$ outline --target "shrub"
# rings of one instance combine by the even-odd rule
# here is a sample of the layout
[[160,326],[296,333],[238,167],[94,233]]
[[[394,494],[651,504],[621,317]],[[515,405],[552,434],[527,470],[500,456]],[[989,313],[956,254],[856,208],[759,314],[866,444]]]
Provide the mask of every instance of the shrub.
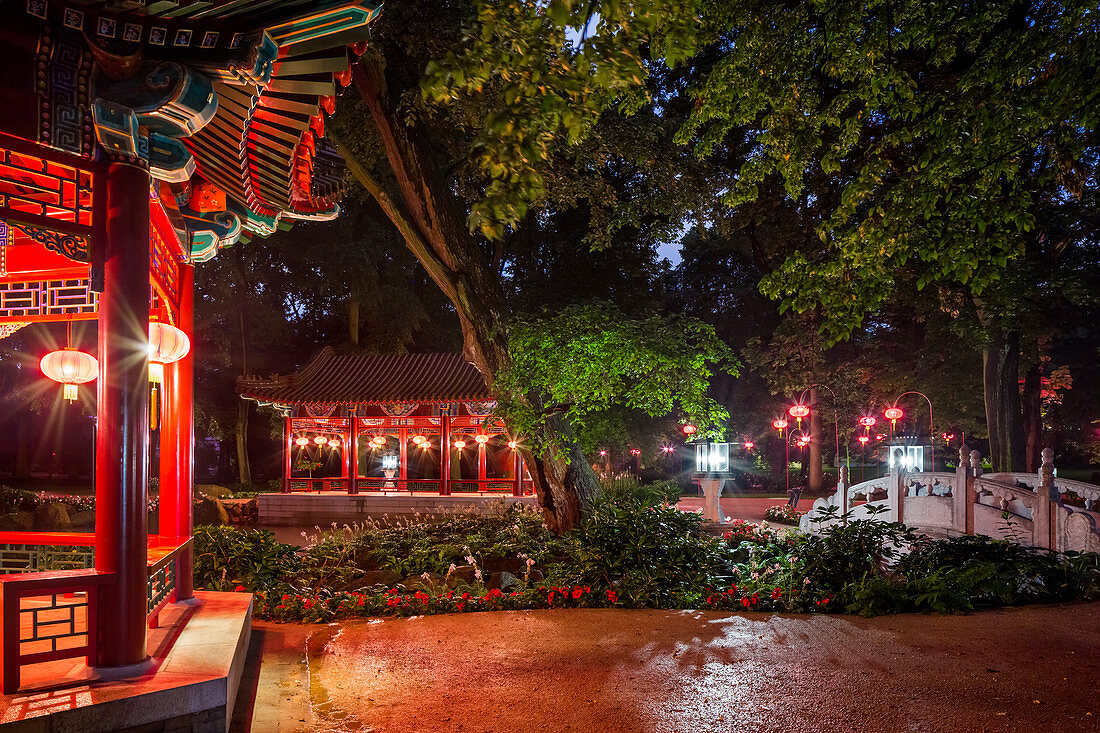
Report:
[[765,511],[764,517],[768,521],[789,525],[798,526],[801,518],[806,512],[798,510],[785,504],[769,507]]
[[273,531],[257,529],[239,529],[221,526],[199,526],[194,531],[194,580],[197,587],[215,590],[230,590],[240,586],[251,588],[267,588],[289,583],[301,573],[302,565],[295,547],[275,541]]
[[19,511],[27,511],[32,512],[36,510],[41,503],[39,496],[30,491],[20,489],[16,489],[6,486],[0,486],[0,511],[5,513]]
[[706,587],[714,582],[721,565],[720,544],[703,532],[701,515],[681,511],[658,501],[661,492],[647,486],[604,497],[590,518],[584,520],[565,537],[570,562],[560,568],[561,579],[569,584],[614,589],[625,604],[633,606],[666,607],[697,602]]

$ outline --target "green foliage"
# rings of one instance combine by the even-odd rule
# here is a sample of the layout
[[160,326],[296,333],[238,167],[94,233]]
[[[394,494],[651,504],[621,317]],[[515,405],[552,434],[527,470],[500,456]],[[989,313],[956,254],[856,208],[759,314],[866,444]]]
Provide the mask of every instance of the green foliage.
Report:
[[785,504],[769,507],[765,511],[764,516],[765,520],[788,525],[798,526],[801,518],[805,513]]
[[215,590],[230,590],[238,586],[253,588],[265,588],[288,583],[300,569],[294,546],[276,542],[270,530],[242,529],[219,526],[198,526],[194,532],[194,579],[197,587]]
[[[513,365],[496,379],[500,409],[513,429],[529,437],[540,434],[539,427],[553,416],[562,416],[574,424],[583,425],[588,417],[620,405],[654,416],[678,412],[697,423],[701,434],[719,435],[727,412],[706,393],[714,364],[729,363],[726,370],[734,370],[730,353],[709,325],[683,316],[628,317],[612,304],[599,302],[568,307],[553,316],[535,320],[521,320],[513,324],[508,338]],[[530,399],[531,393],[540,397],[538,401]]]
[[637,607],[673,607],[698,603],[702,590],[714,583],[720,563],[719,544],[703,532],[701,516],[660,503],[660,493],[640,488],[634,491],[624,490],[604,499],[591,515],[564,537],[570,560],[560,568],[561,577],[566,583],[615,589],[624,604]]
[[0,512],[12,512],[19,511],[32,512],[36,510],[41,503],[39,496],[33,492],[21,489],[16,489],[6,486],[0,486]]

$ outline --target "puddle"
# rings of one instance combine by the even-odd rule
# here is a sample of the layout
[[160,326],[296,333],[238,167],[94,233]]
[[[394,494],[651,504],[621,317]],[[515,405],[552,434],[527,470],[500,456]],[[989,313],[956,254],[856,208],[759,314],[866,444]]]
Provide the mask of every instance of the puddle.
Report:
[[355,716],[339,707],[321,681],[320,668],[325,656],[326,648],[342,631],[342,627],[336,623],[319,629],[307,637],[306,644],[307,680],[310,704],[314,725],[311,730],[320,733],[370,733],[374,730]]

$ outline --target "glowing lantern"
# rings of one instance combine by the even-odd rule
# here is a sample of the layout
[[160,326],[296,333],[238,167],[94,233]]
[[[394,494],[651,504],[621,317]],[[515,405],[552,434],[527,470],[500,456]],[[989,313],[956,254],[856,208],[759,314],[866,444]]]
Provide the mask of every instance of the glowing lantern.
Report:
[[755,443],[751,441],[747,441],[743,444],[745,448],[745,449],[750,450],[754,447]]
[[870,438],[866,435],[864,436],[860,436],[858,437],[858,441],[865,447],[868,442],[869,442]]
[[432,446],[431,442],[427,440],[423,440],[419,445],[422,450],[426,450],[431,448]]
[[869,429],[875,425],[877,421],[874,417],[870,416],[864,416],[866,417],[861,417],[858,421],[860,425],[865,427],[866,432],[869,433]]
[[600,450],[599,453],[599,455],[603,457],[607,456],[607,451],[605,450]]
[[640,449],[631,449],[629,454],[636,456],[641,454],[641,453]]
[[371,442],[376,446],[380,447],[386,444],[387,441],[385,437],[379,435],[372,438]]
[[426,440],[425,436],[417,434],[412,437],[411,439],[414,444],[419,446],[421,444]]
[[296,439],[294,443],[300,447],[306,446],[310,443],[309,439],[303,436]]
[[697,432],[697,427],[692,424],[687,424],[682,426],[682,430],[687,436],[691,436]]
[[799,446],[804,448],[810,442],[808,438],[804,437],[800,438],[799,438],[797,442],[798,442]]
[[314,438],[314,443],[320,446],[325,445],[329,442],[327,436],[319,435]]
[[456,440],[453,444],[456,449],[461,450],[466,447],[467,443],[463,440]]
[[891,420],[891,429],[893,430],[896,425],[896,421],[902,418],[904,414],[900,408],[894,407],[884,410],[884,415],[886,418]]
[[515,450],[518,448],[518,442],[514,440],[507,442],[507,445],[510,449]]
[[160,384],[163,380],[163,365],[178,361],[188,354],[190,347],[189,339],[183,331],[169,324],[152,320],[149,324],[149,340],[148,345],[149,363],[149,381]]
[[77,385],[95,380],[98,375],[98,361],[94,356],[70,347],[48,353],[40,360],[40,367],[43,373],[51,379],[64,385],[63,392],[63,398],[71,402],[76,401],[78,394]]
[[782,432],[783,430],[787,428],[789,424],[787,420],[780,418],[781,419],[774,420],[772,424],[774,428]]
[[799,427],[801,427],[801,421],[804,417],[808,416],[810,411],[807,406],[801,404],[791,405],[788,411],[791,416],[796,418]]
[[484,446],[490,439],[488,435],[484,434],[477,434],[474,439],[479,445]]
[[670,454],[674,452],[674,448],[671,446],[664,446],[662,449],[663,453]]

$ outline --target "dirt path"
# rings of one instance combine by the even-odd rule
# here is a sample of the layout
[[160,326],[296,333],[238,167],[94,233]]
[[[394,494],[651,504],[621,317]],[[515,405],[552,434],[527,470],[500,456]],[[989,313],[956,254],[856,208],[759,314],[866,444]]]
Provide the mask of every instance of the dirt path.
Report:
[[[265,643],[251,731],[408,732],[658,731],[681,733],[717,731],[1100,731],[1100,603],[1004,610],[964,616],[897,616],[872,619],[832,616],[735,615],[697,612],[591,610],[484,613],[356,622],[327,626],[256,625]],[[238,715],[237,730],[248,730]]]

